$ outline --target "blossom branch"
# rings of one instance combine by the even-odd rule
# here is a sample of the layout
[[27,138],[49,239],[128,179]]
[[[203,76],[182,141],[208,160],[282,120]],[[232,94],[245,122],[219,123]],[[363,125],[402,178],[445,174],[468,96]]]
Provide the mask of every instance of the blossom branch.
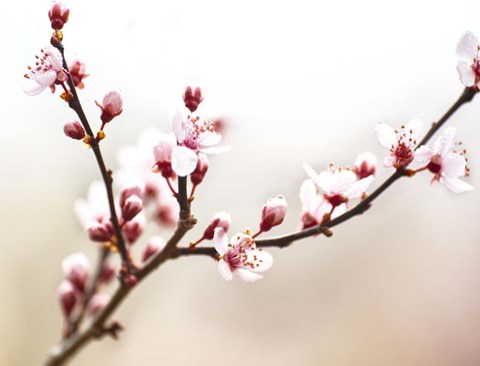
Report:
[[69,71],[67,63],[64,54],[64,48],[61,42],[53,42],[55,47],[58,49],[61,54],[63,62],[63,66],[67,72],[68,76],[67,82],[72,95],[68,100],[69,107],[75,111],[79,118],[88,136],[88,143],[92,148],[104,182],[107,192],[108,201],[112,223],[121,257],[126,266],[128,271],[132,270],[132,265],[121,230],[115,207],[113,191],[113,182],[112,171],[106,167],[101,151],[99,143],[99,139],[95,138],[93,132],[81,105],[72,76]]

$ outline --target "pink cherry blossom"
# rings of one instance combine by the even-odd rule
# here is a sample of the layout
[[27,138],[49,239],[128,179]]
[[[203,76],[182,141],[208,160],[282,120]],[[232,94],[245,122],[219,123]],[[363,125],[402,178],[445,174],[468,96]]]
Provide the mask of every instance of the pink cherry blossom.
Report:
[[100,181],[95,181],[90,184],[87,195],[87,199],[80,198],[75,201],[75,211],[79,220],[83,226],[87,229],[94,223],[101,223],[104,218],[110,218],[110,213],[108,203],[107,194],[104,183]]
[[215,248],[221,257],[218,263],[218,269],[220,274],[225,280],[230,281],[233,277],[233,273],[236,273],[243,281],[251,283],[256,282],[264,277],[258,272],[263,272],[269,269],[273,263],[273,258],[269,253],[261,249],[257,249],[254,240],[250,235],[242,233],[235,234],[229,242],[227,237],[223,228],[216,228],[214,238]]
[[95,102],[97,106],[101,109],[102,113],[101,114],[102,125],[101,130],[102,130],[105,124],[109,122],[114,118],[122,113],[123,109],[123,102],[120,93],[115,91],[111,91],[105,95],[103,99],[102,104]]
[[158,236],[154,236],[149,239],[149,240],[142,254],[142,261],[145,262],[151,257],[156,254],[163,250],[166,244],[166,242],[162,237]]
[[207,154],[216,154],[227,150],[231,147],[226,146],[222,147],[213,147],[221,141],[221,135],[215,131],[213,122],[206,121],[195,115],[180,111],[174,115],[172,125],[173,131],[177,139],[178,145],[172,152],[172,169],[181,177],[191,174],[197,166],[198,154],[201,152]]
[[356,175],[353,171],[346,168],[342,168],[333,164],[329,165],[328,170],[322,172],[318,175],[309,165],[304,164],[305,171],[315,185],[323,194],[327,206],[322,208],[322,211],[328,208],[330,215],[335,210],[335,215],[345,212],[347,203],[352,199],[359,198],[365,195],[373,179],[373,175],[358,180]]
[[323,195],[319,193],[315,185],[311,179],[306,179],[303,183],[300,189],[300,194],[299,194],[302,207],[301,225],[300,230],[306,229],[320,224],[323,220],[324,215],[330,212],[332,208],[331,204],[324,199]]
[[222,228],[226,234],[229,229],[232,221],[230,214],[224,211],[214,214],[208,226],[205,230],[203,236],[204,239],[211,240],[214,238],[215,230],[217,228]]
[[420,162],[428,162],[426,168],[434,174],[432,182],[438,181],[454,193],[460,193],[473,190],[475,188],[458,178],[468,175],[468,169],[466,165],[466,160],[463,155],[463,151],[459,153],[455,149],[454,139],[456,132],[456,127],[448,127],[443,132],[436,140],[433,148],[426,146],[422,146],[415,152],[415,159]]
[[61,84],[66,88],[63,83],[68,79],[67,73],[63,68],[63,61],[61,53],[53,46],[49,46],[41,50],[41,56],[36,56],[37,61],[34,67],[29,67],[29,72],[24,76],[30,80],[31,85],[24,89],[25,94],[33,96],[40,93],[48,87],[50,87],[52,94],[55,90],[55,84],[57,83]]
[[132,220],[143,208],[143,202],[141,198],[137,195],[136,194],[132,194],[125,200],[123,205],[121,206],[122,218],[124,223],[125,223]]
[[112,297],[108,294],[104,293],[96,293],[92,298],[89,304],[88,308],[88,312],[90,316],[95,316],[100,313],[100,311],[104,309],[110,301]]
[[76,291],[73,285],[70,281],[64,280],[60,285],[58,289],[58,294],[61,307],[66,319],[69,319],[74,309],[77,302],[77,298]]
[[85,290],[86,283],[89,277],[90,271],[90,264],[88,258],[82,252],[77,252],[65,258],[62,262],[62,269],[65,276],[68,281],[70,281],[79,292],[83,293]]
[[285,217],[287,209],[287,202],[283,196],[280,195],[274,198],[269,199],[262,209],[262,216],[261,220],[260,227],[261,232],[269,231],[272,227],[280,225],[283,221]]
[[353,168],[354,173],[356,174],[358,179],[362,179],[375,174],[377,164],[377,160],[374,154],[370,152],[366,152],[358,155]]
[[193,185],[199,185],[203,180],[205,176],[208,169],[209,165],[208,157],[204,154],[199,152],[198,156],[197,165],[195,169],[191,174],[190,178]]
[[175,174],[172,168],[172,151],[176,148],[177,144],[175,136],[171,133],[169,134],[160,134],[158,137],[158,141],[153,148],[153,153],[155,161],[153,168],[153,172],[160,172],[164,178],[172,178]]
[[412,162],[414,158],[414,153],[419,137],[423,130],[423,122],[417,119],[414,119],[397,129],[396,130],[384,123],[379,123],[374,127],[381,145],[390,150],[389,155],[385,156],[384,163],[385,167],[403,168]]
[[83,79],[89,76],[86,72],[86,66],[84,62],[78,59],[75,59],[70,62],[69,67],[70,77],[71,75],[74,85],[79,89],[83,89],[84,87]]
[[51,7],[48,13],[49,18],[51,22],[51,27],[55,30],[59,30],[63,28],[64,24],[68,21],[69,15],[69,9],[65,7],[62,3],[58,2],[54,2]]
[[461,61],[458,62],[457,69],[461,83],[467,87],[474,87],[478,89],[480,86],[480,44],[476,36],[471,31],[467,31],[458,42],[456,52]]
[[201,89],[198,87],[193,88],[189,86],[187,86],[183,94],[183,98],[185,105],[192,113],[195,112],[198,107],[199,104],[203,101],[203,97]]

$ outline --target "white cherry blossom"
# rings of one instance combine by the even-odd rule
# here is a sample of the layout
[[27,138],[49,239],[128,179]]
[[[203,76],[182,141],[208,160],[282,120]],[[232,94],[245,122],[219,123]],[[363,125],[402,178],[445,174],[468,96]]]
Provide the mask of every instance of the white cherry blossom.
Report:
[[415,160],[422,162],[428,162],[426,169],[430,170],[434,175],[432,182],[438,181],[454,193],[460,193],[473,190],[475,188],[458,178],[468,175],[468,169],[466,165],[466,160],[463,155],[464,151],[458,153],[455,148],[454,138],[456,134],[456,127],[448,127],[443,132],[436,140],[433,148],[426,146],[422,146],[415,152]]
[[401,126],[400,129],[395,129],[384,123],[378,123],[375,127],[378,139],[381,145],[390,150],[389,154],[384,158],[384,167],[393,167],[398,169],[406,166],[412,162],[414,158],[414,152],[419,138],[423,130],[423,122],[418,119],[413,119],[406,124]]
[[254,240],[250,235],[243,233],[238,233],[233,236],[229,242],[226,234],[223,228],[216,228],[214,238],[215,248],[221,257],[218,263],[218,269],[220,274],[226,281],[231,281],[235,272],[244,282],[254,283],[264,277],[259,273],[270,269],[273,263],[273,257],[267,252],[261,249],[257,249]]

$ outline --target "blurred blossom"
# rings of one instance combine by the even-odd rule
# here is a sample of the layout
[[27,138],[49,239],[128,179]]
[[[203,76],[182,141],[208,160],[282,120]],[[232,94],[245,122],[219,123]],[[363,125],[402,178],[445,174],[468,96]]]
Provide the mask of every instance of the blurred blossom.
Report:
[[94,316],[96,316],[100,311],[104,309],[106,305],[110,302],[111,298],[111,296],[105,293],[96,293],[92,298],[90,302],[88,307],[88,311],[89,315]]
[[71,282],[64,280],[60,285],[58,289],[58,294],[61,307],[66,318],[69,319],[76,304],[77,300],[76,293],[75,289]]
[[63,259],[62,264],[62,269],[66,279],[72,283],[76,289],[82,293],[85,291],[86,284],[89,277],[90,272],[90,264],[88,258],[82,252],[77,252]]
[[78,219],[87,230],[92,224],[101,222],[106,217],[110,218],[110,212],[109,208],[106,189],[104,183],[100,181],[95,181],[90,184],[88,191],[86,200],[82,198],[76,200],[74,206]]
[[229,242],[224,230],[221,228],[217,228],[214,235],[215,249],[221,257],[218,263],[218,269],[220,274],[226,281],[231,281],[235,272],[244,282],[254,283],[264,277],[258,272],[263,272],[271,268],[273,261],[273,257],[267,252],[261,249],[257,249],[254,240],[250,235],[243,233],[238,233],[233,236]]
[[376,171],[377,161],[375,155],[370,152],[364,152],[366,153],[359,154],[355,162],[353,170],[359,180],[360,179],[365,178],[371,175],[374,175]]
[[319,225],[322,221],[325,214],[329,213],[331,209],[331,205],[323,198],[323,195],[319,194],[315,185],[311,179],[306,179],[303,183],[300,189],[300,199],[302,206],[301,225],[300,230]]
[[166,242],[165,241],[162,237],[158,236],[154,236],[149,239],[149,240],[142,254],[142,261],[145,262],[152,256],[162,251],[165,246]]
[[406,166],[412,162],[414,158],[414,151],[417,145],[418,140],[423,130],[423,122],[417,119],[413,119],[406,124],[395,130],[391,127],[384,123],[378,123],[375,127],[378,139],[382,146],[390,150],[389,155],[386,156],[384,160],[384,166],[387,167],[401,168]]

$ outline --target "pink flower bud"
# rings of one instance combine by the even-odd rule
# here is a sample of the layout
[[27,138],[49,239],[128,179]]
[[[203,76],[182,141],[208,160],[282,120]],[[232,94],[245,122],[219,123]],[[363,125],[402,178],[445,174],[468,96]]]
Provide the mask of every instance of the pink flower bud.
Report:
[[123,102],[120,93],[115,91],[111,91],[105,95],[103,99],[102,104],[96,103],[97,106],[102,110],[101,117],[100,117],[104,125],[109,122],[114,118],[122,113]]
[[89,272],[90,264],[88,258],[82,252],[77,252],[65,258],[62,262],[62,269],[67,280],[71,282],[78,291],[82,293],[85,291],[85,287],[89,276]]
[[123,228],[123,232],[129,244],[133,244],[140,236],[143,232],[144,228],[144,225],[138,221],[129,221],[124,224]]
[[82,125],[77,121],[69,121],[65,122],[63,130],[64,130],[65,135],[73,139],[79,140],[83,139],[85,135],[85,131]]
[[197,86],[194,90],[189,86],[187,86],[183,94],[183,99],[186,107],[193,113],[197,108],[199,104],[203,101],[203,97],[201,89]]
[[100,278],[99,278],[102,283],[107,284],[114,278],[117,272],[116,268],[115,267],[111,262],[107,260],[103,265],[101,271]]
[[377,162],[376,156],[369,152],[364,152],[366,153],[359,154],[355,162],[353,170],[357,176],[358,179],[362,179],[375,174]]
[[120,196],[120,205],[122,208],[125,204],[127,199],[132,196],[135,195],[141,198],[143,197],[143,193],[141,188],[138,186],[132,186],[122,190]]
[[129,274],[125,276],[124,275],[123,280],[124,282],[127,286],[132,287],[136,286],[138,282],[138,280],[136,276],[131,274]]
[[263,232],[269,231],[273,227],[281,224],[283,221],[286,214],[287,206],[287,202],[283,196],[280,195],[276,197],[268,200],[266,204],[263,206],[261,223],[260,224],[260,230]]
[[88,227],[87,232],[90,240],[96,242],[105,242],[110,240],[114,234],[113,227],[109,219],[101,221],[103,223],[95,222]]
[[66,318],[69,319],[76,304],[77,298],[75,293],[75,289],[71,282],[64,280],[60,285],[58,289],[58,293],[60,304]]
[[215,229],[218,228],[223,228],[224,232],[227,233],[231,224],[231,217],[229,213],[223,211],[218,213],[217,213],[213,216],[211,221],[209,225],[205,230],[203,236],[204,238],[208,240],[212,240],[214,236]]
[[103,310],[111,300],[111,296],[105,293],[96,293],[92,298],[89,305],[88,310],[89,315],[94,316],[95,316]]
[[58,2],[54,2],[51,7],[48,13],[49,18],[51,22],[51,25],[52,29],[57,30],[57,31],[63,28],[64,24],[68,21],[69,15],[69,9],[65,7],[65,6]]
[[152,256],[162,251],[165,246],[166,242],[165,241],[162,237],[156,236],[154,236],[150,238],[150,239],[142,254],[142,261],[145,262]]
[[190,177],[192,184],[197,185],[201,183],[202,182],[207,171],[209,166],[208,158],[205,154],[199,153],[198,156],[197,165],[194,171],[191,175]]
[[122,210],[122,217],[124,222],[127,222],[131,220],[139,213],[140,213],[143,208],[143,202],[141,198],[134,194],[129,197],[126,200],[121,208]]
[[170,178],[176,175],[175,174],[172,168],[171,159],[172,161],[172,153],[177,144],[175,136],[172,134],[163,134],[159,136],[159,140],[153,148],[153,152],[155,163],[153,170],[155,172],[161,172],[162,176],[166,178]]
[[83,79],[89,76],[86,72],[86,67],[84,62],[78,59],[74,59],[69,65],[70,77],[71,75],[74,85],[79,89],[83,89],[84,87]]

